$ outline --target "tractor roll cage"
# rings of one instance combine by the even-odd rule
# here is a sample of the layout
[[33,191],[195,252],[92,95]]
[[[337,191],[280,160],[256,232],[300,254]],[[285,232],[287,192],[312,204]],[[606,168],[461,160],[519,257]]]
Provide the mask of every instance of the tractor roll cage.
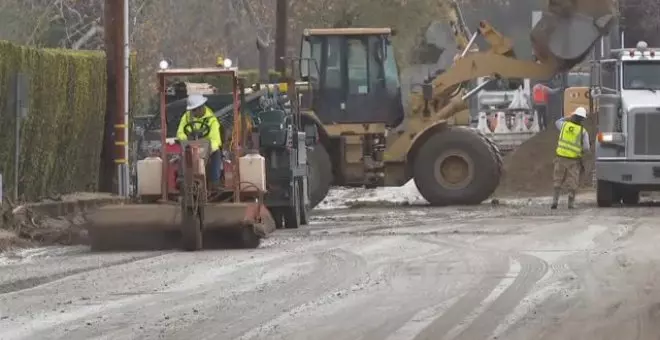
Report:
[[234,202],[240,202],[240,180],[239,163],[238,159],[243,146],[241,144],[242,139],[241,134],[240,104],[241,104],[239,87],[238,68],[184,68],[162,69],[157,72],[159,88],[160,106],[161,136],[162,182],[161,180],[162,196],[162,200],[167,202],[169,195],[167,182],[169,167],[169,163],[166,145],[167,139],[166,94],[167,90],[166,78],[174,76],[189,76],[196,75],[227,76],[231,77],[232,81],[233,105],[233,130],[236,134],[238,140],[233,143],[232,153],[233,173],[233,183],[232,187]]

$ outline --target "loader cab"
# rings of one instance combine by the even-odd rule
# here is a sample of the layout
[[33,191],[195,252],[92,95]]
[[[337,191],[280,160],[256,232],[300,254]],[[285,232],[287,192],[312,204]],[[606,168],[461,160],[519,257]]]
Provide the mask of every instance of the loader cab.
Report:
[[401,96],[401,89],[397,65],[391,38],[392,30],[388,28],[343,28],[339,29],[311,29],[305,30],[301,44],[301,53],[300,74],[302,79],[309,82],[312,87],[311,107],[323,124],[384,123],[389,126],[396,126],[402,121],[404,113]]

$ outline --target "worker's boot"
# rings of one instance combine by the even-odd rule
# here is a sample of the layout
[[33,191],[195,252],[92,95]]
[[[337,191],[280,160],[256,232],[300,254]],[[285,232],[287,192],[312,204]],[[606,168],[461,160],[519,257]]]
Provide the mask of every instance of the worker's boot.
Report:
[[571,190],[568,195],[568,209],[574,209],[575,199],[575,191]]
[[552,203],[551,208],[552,209],[554,210],[557,209],[560,192],[560,188],[554,188]]

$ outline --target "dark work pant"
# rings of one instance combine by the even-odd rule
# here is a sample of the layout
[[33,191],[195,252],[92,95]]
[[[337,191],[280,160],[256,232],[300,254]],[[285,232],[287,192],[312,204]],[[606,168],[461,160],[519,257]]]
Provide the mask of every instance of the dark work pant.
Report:
[[546,130],[547,128],[547,118],[548,120],[547,113],[547,107],[544,105],[536,105],[535,108],[538,114],[538,122],[540,130]]
[[221,149],[216,151],[212,152],[209,158],[209,162],[207,166],[207,170],[209,181],[214,184],[220,184],[221,177],[223,168],[223,159]]

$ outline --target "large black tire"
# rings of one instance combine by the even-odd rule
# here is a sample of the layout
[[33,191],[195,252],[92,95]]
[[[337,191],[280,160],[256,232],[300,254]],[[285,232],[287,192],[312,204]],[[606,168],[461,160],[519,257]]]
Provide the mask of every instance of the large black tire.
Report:
[[301,207],[300,212],[300,224],[303,225],[307,225],[309,222],[309,210],[310,212],[309,204],[305,204],[305,192],[304,187],[305,183],[304,179],[301,179],[300,182],[301,183],[299,191],[299,199]]
[[240,233],[240,247],[247,249],[251,249],[258,248],[261,242],[261,238],[255,233],[252,227],[242,227]]
[[602,180],[597,180],[596,194],[597,198],[597,207],[611,207],[615,200],[615,189],[614,184],[608,181]]
[[284,208],[278,207],[274,207],[269,209],[271,213],[271,215],[274,221],[276,230],[277,229],[282,229],[284,226],[283,220],[283,216],[282,212]]
[[182,232],[182,246],[184,250],[189,251],[197,251],[203,248],[203,236],[201,220],[200,216],[195,211],[189,210],[183,214],[182,219],[181,234]]
[[625,187],[621,189],[622,193],[622,202],[627,205],[635,205],[639,204],[640,200],[640,191],[633,188],[629,188]]
[[309,209],[312,209],[317,206],[320,202],[324,200],[328,193],[332,183],[333,178],[332,167],[332,163],[329,155],[325,148],[320,144],[316,144],[308,154],[308,160],[309,174],[308,178],[310,202]]
[[472,205],[479,204],[491,196],[499,184],[502,173],[502,160],[500,152],[494,142],[476,129],[458,126],[453,126],[437,132],[426,140],[417,153],[413,161],[413,177],[418,190],[429,203],[435,206],[458,205]]
[[295,180],[292,190],[293,196],[292,203],[293,201],[293,206],[283,208],[284,222],[285,228],[290,229],[296,229],[300,227],[301,223],[301,211],[302,207],[301,204],[299,190],[300,192],[300,187],[297,180]]

